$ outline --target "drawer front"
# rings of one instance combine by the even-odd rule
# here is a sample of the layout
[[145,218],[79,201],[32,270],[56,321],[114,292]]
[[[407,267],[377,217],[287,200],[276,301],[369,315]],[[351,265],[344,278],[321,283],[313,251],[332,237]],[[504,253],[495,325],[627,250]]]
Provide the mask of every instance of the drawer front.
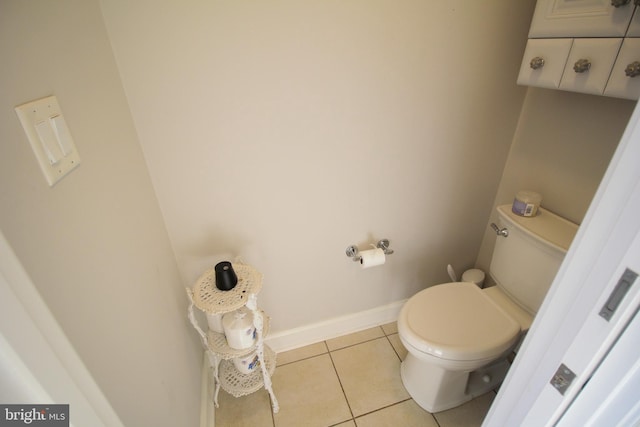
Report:
[[[562,77],[559,88],[563,90],[602,95],[620,47],[623,38],[602,38],[600,39],[575,39],[572,46]],[[588,69],[582,72],[578,72],[573,69],[579,61],[583,61],[589,65]],[[585,64],[584,68],[588,68]]]
[[[637,73],[640,74],[640,38],[625,38],[623,42],[605,89],[604,95],[635,100],[639,99],[640,95],[640,75],[633,75]],[[632,75],[627,76],[626,68],[629,67],[628,73]]]
[[558,88],[573,41],[570,37],[561,39],[529,39],[527,43],[517,82],[518,84],[523,85],[533,86],[556,89]]
[[640,37],[640,7],[636,7],[634,14],[626,34],[626,37]]
[[612,6],[611,0],[538,0],[536,6],[529,34],[529,38],[548,37],[623,37],[628,26],[634,11],[634,4],[632,0],[624,6],[616,7]]

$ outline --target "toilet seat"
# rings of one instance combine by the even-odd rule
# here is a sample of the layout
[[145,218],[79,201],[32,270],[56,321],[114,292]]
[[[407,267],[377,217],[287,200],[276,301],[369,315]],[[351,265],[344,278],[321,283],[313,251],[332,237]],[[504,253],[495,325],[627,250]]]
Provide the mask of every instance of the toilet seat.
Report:
[[399,332],[409,345],[419,351],[441,359],[460,361],[485,360],[498,356],[509,349],[516,341],[520,332],[520,325],[501,308],[481,291],[475,284],[462,282],[452,282],[431,287],[419,292],[408,300],[401,311],[398,321]]

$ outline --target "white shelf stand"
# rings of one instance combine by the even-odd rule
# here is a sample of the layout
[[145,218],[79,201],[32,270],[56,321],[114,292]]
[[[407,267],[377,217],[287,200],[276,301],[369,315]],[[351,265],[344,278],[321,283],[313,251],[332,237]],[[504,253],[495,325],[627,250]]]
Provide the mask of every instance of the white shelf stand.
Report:
[[[214,384],[215,382],[214,403],[218,408],[218,394],[221,387],[236,398],[253,393],[264,387],[270,395],[273,413],[279,412],[279,405],[273,390],[271,379],[276,367],[276,354],[263,340],[269,329],[269,318],[257,305],[257,296],[262,286],[262,275],[251,266],[233,263],[233,267],[239,280],[233,289],[226,291],[219,290],[215,284],[215,273],[213,269],[205,271],[196,282],[192,289],[186,289],[189,300],[188,316],[191,323],[200,336],[213,370]],[[224,314],[245,306],[252,312],[254,325],[256,329],[256,343],[247,349],[234,349],[228,346],[224,334],[210,330],[206,333],[200,326],[195,316],[194,307],[207,314]],[[247,356],[255,351],[258,357],[260,369],[247,374],[239,372],[232,362],[233,359]]]

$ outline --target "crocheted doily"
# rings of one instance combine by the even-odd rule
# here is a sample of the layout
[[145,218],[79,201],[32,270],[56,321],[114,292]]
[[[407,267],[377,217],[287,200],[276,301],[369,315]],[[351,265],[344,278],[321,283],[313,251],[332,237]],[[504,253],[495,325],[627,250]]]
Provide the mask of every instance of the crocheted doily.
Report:
[[[257,345],[257,340],[251,347],[244,349],[235,349],[230,347],[227,343],[224,333],[219,333],[209,329],[207,336],[207,340],[209,349],[217,354],[220,359],[231,359],[248,355],[253,351],[254,351]],[[262,330],[263,337],[266,337],[269,331],[270,322],[270,318],[264,314],[263,310],[260,310],[264,319],[263,332]]]
[[210,269],[204,272],[196,282],[193,288],[193,297],[194,305],[199,309],[210,314],[226,313],[237,309],[243,306],[247,303],[250,294],[256,294],[261,290],[262,284],[262,274],[252,267],[245,264],[233,263],[232,266],[239,281],[233,289],[226,291],[219,290],[216,286],[214,269]]
[[[230,360],[221,360],[219,367],[219,376],[220,386],[227,392],[235,397],[239,397],[247,395],[257,391],[264,386],[264,382],[261,369],[257,369],[249,374],[243,374],[238,371]],[[276,353],[268,346],[264,344],[264,357],[267,370],[270,376],[274,373],[276,365]]]

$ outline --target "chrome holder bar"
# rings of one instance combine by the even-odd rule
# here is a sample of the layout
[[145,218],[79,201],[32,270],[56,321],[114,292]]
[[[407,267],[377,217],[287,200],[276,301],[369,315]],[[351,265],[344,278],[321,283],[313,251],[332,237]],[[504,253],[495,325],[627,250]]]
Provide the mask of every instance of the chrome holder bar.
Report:
[[[346,248],[346,255],[351,258],[356,262],[360,261],[362,257],[359,254],[359,248],[355,245],[351,245]],[[387,239],[382,239],[378,241],[375,247],[382,249],[385,255],[389,255],[394,253],[394,250],[390,249],[390,241]]]

